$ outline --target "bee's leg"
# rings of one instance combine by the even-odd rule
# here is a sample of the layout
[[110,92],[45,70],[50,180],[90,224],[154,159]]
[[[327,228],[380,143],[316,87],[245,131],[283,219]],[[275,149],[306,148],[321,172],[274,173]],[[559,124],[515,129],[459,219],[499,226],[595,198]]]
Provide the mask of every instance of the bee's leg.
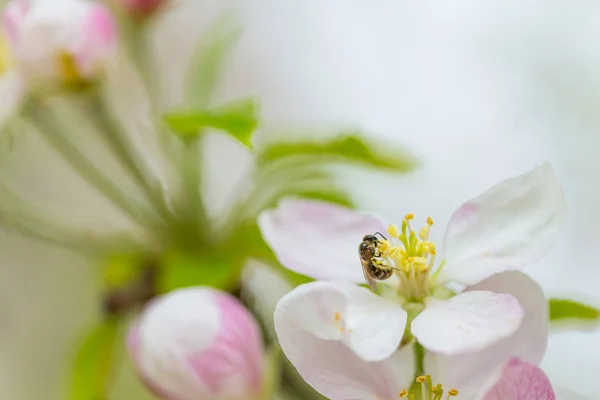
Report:
[[373,234],[373,236],[378,235],[385,240],[386,240],[388,239],[379,232],[377,232]]
[[397,268],[392,266],[387,263],[380,257],[372,257],[371,261],[376,267],[384,271],[388,271],[392,270],[399,271],[401,270]]

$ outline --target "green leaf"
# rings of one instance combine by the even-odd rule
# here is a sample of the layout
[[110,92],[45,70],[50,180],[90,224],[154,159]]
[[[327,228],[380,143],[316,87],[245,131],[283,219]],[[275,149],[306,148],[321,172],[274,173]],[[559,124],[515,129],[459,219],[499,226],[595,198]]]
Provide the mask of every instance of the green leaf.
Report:
[[107,319],[92,329],[86,336],[78,349],[72,371],[71,383],[69,400],[88,400],[105,399],[108,388],[111,378],[111,374],[116,358],[116,352],[120,343],[119,329],[119,322],[115,319]]
[[586,320],[589,321],[600,319],[600,310],[588,305],[571,300],[563,299],[549,299],[549,308],[550,320],[554,321],[570,319]]
[[312,161],[340,161],[365,165],[402,172],[408,172],[417,166],[417,160],[404,149],[392,143],[385,143],[363,137],[357,132],[348,132],[340,135],[336,138],[324,141],[313,140],[309,141],[274,143],[257,152],[256,162],[258,166],[264,166],[270,163],[288,157],[294,157],[303,156],[312,158]]
[[164,267],[160,273],[158,288],[159,293],[165,293],[179,288],[197,285],[202,285],[209,286],[225,290],[231,289],[237,282],[237,278],[240,272],[241,265],[235,257],[228,257],[228,253],[218,254],[192,254],[178,251],[167,254],[163,263]]
[[188,91],[186,96],[188,105],[195,108],[204,109],[208,107],[213,92],[218,82],[220,73],[223,69],[226,59],[240,35],[241,29],[233,26],[231,15],[225,15],[219,20],[208,34],[200,42],[200,48],[198,49],[193,61],[189,72]]
[[210,110],[204,110],[185,112],[175,112],[165,116],[166,123],[185,140],[189,140],[197,137],[203,129],[210,128],[216,129],[227,133],[244,145],[251,148],[251,136],[258,126],[257,109],[257,104],[252,98],[243,100]]

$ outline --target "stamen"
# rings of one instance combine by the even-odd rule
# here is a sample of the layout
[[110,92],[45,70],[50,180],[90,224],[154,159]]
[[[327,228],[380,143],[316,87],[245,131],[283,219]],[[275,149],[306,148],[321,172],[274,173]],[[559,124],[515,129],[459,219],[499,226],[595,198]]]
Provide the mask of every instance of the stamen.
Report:
[[391,237],[395,238],[399,238],[400,234],[398,227],[396,224],[390,224],[387,229],[387,231]]
[[[443,400],[444,392],[443,386],[440,382],[434,385],[432,379],[430,375],[424,376],[419,376],[415,379],[416,383],[420,384],[420,390],[418,387],[416,388],[421,394],[420,398],[423,400]],[[415,393],[408,390],[404,389],[399,392],[399,397],[403,398],[407,396],[410,400],[415,398]],[[458,390],[453,388],[448,391],[446,396],[444,400],[448,400],[452,397],[457,397],[459,393]]]
[[339,312],[335,312],[334,318],[335,322],[339,322],[341,319],[341,314]]
[[412,229],[410,221],[416,217],[413,213],[409,213],[404,216],[399,233],[397,225],[392,224],[386,229],[390,236],[400,242],[391,239],[390,241],[380,240],[378,248],[379,256],[391,269],[396,270],[396,274],[400,279],[399,291],[401,295],[412,301],[420,301],[430,293],[429,276],[429,271],[433,271],[435,264],[435,256],[436,252],[435,243],[430,240],[430,229],[433,224],[432,218],[428,216],[426,225],[417,232]]

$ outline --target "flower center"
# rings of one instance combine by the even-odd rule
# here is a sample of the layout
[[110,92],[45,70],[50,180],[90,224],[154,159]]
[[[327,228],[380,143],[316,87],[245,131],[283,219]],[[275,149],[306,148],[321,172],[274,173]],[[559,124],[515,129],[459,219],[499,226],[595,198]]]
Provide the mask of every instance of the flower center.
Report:
[[444,390],[441,383],[434,385],[430,375],[425,376],[420,376],[416,378],[416,388],[413,384],[414,390],[408,390],[404,389],[399,392],[399,398],[407,398],[411,400],[447,400],[453,397],[457,397],[459,393],[457,389],[452,389],[448,390],[444,398]]
[[430,294],[429,273],[434,267],[436,252],[435,243],[429,239],[430,230],[434,222],[432,218],[428,217],[424,226],[416,233],[411,226],[411,222],[414,218],[414,214],[406,214],[400,229],[395,224],[391,224],[387,230],[390,240],[382,240],[379,249],[383,255],[393,262],[397,275],[400,279],[400,294],[412,301],[420,301]]
[[65,85],[70,88],[76,89],[80,89],[85,87],[87,82],[86,81],[81,74],[79,70],[74,56],[70,53],[66,51],[62,51],[58,53],[57,59],[59,70],[60,77]]

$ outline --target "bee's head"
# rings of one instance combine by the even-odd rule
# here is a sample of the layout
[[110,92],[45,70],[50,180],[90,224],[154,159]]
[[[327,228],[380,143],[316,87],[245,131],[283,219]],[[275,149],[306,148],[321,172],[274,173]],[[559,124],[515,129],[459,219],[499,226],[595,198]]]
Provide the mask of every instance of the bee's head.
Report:
[[375,235],[366,235],[363,237],[363,241],[373,242],[377,242],[378,239],[377,238]]

